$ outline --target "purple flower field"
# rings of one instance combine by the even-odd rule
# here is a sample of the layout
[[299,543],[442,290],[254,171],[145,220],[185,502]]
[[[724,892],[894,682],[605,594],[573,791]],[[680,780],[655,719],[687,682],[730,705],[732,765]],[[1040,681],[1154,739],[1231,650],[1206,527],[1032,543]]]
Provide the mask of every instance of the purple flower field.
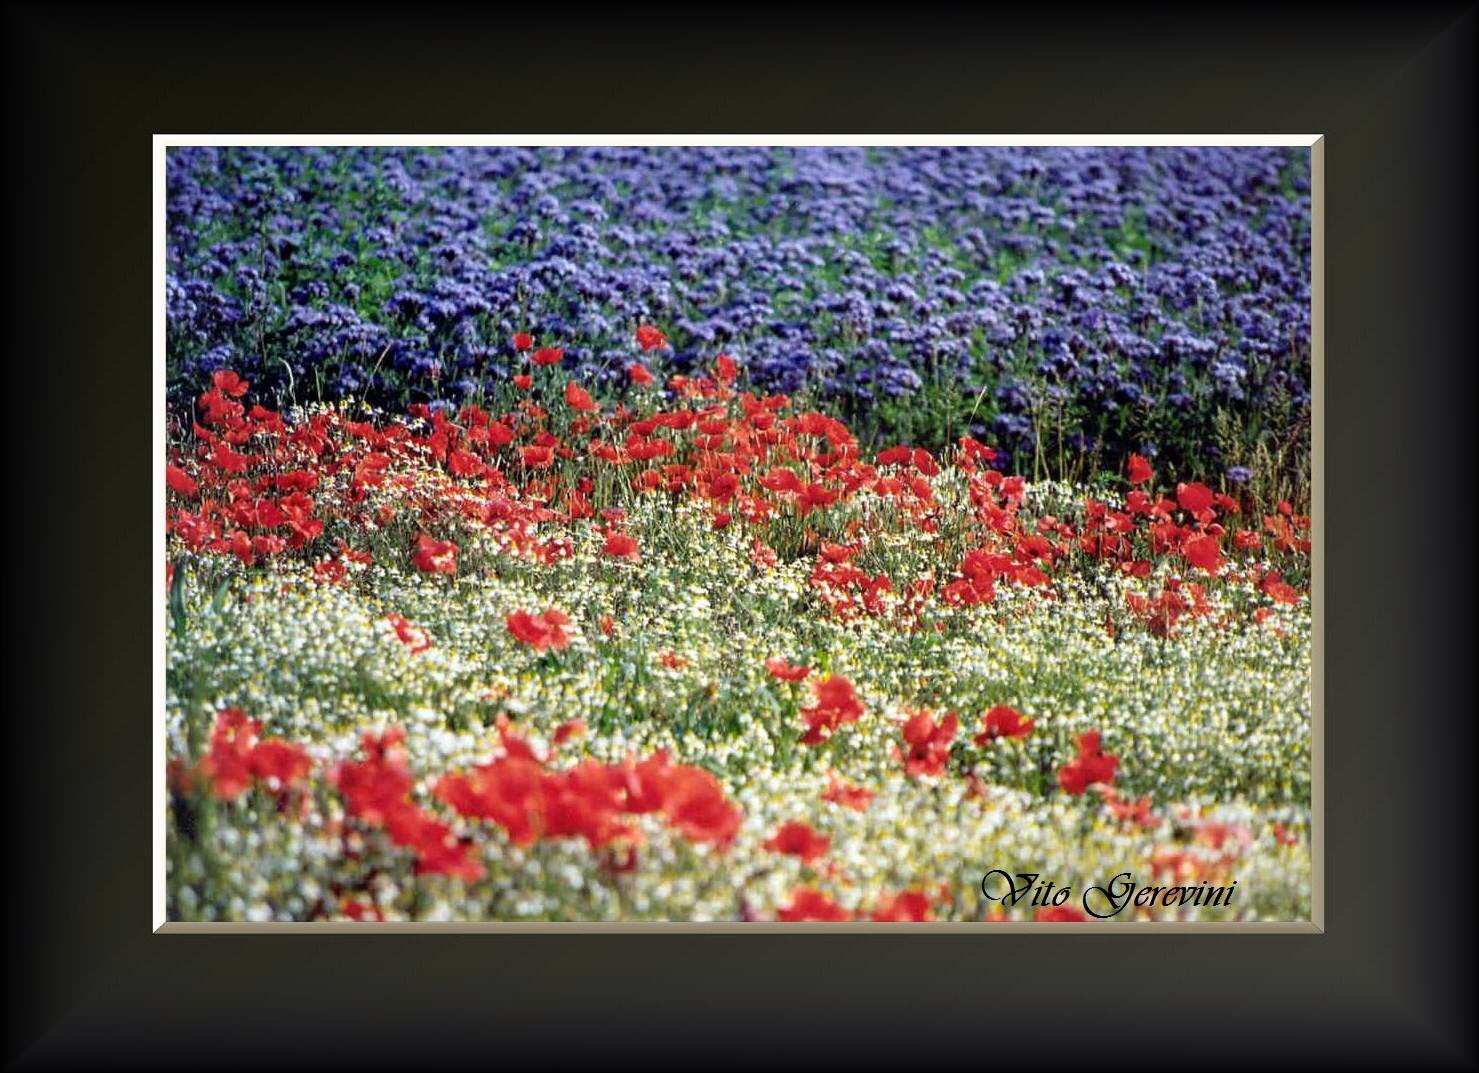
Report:
[[168,346],[171,393],[178,399],[205,388],[212,372],[231,367],[286,403],[354,397],[393,407],[424,401],[454,407],[507,380],[518,366],[509,338],[520,330],[563,342],[572,374],[599,387],[621,379],[637,323],[657,324],[672,343],[665,372],[690,373],[722,350],[737,358],[755,390],[796,394],[847,419],[868,443],[907,441],[939,448],[965,432],[996,443],[1005,464],[1030,475],[1083,479],[1137,451],[1177,478],[1259,486],[1264,498],[1306,499],[1310,396],[1309,167],[1307,150],[1241,148],[488,148],[446,149],[177,149],[168,160]]

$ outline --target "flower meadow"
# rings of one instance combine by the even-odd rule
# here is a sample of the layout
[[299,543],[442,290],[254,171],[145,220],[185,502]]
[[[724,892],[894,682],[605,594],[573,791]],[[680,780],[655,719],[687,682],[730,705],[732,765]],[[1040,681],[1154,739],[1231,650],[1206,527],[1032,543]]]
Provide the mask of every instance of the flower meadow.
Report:
[[1143,885],[1235,888],[1233,899],[1130,906],[1115,921],[1308,920],[1311,901],[1311,602],[1308,163],[1304,153],[1254,149],[545,149],[173,150],[167,170],[166,658],[168,918],[191,921],[1078,921],[1081,905],[1006,904],[982,892],[988,870],[1039,873],[1080,891],[1128,871]]

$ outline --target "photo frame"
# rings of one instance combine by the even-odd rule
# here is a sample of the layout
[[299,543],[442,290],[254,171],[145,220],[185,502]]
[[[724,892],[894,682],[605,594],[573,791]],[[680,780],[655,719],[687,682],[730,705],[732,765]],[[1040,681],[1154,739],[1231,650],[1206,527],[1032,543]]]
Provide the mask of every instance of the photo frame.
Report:
[[[1056,1042],[1064,1059],[1105,1061],[1103,1051],[1196,1039],[1231,1009],[1249,1030],[1218,1045],[1227,1061],[1275,1052],[1293,1062],[1397,1056],[1415,1067],[1472,1065],[1472,965],[1460,957],[1472,925],[1418,899],[1395,912],[1388,876],[1422,875],[1433,847],[1471,844],[1458,764],[1467,756],[1461,666],[1473,634],[1446,583],[1439,592],[1418,564],[1441,547],[1437,531],[1408,534],[1408,558],[1382,556],[1393,523],[1368,521],[1368,486],[1400,487],[1420,503],[1445,497],[1443,475],[1413,462],[1456,454],[1464,422],[1438,417],[1471,387],[1458,312],[1473,275],[1472,254],[1452,237],[1471,232],[1472,117],[1474,15],[1450,4],[1343,24],[1335,48],[1317,52],[1323,20],[1288,21],[1277,44],[1253,33],[1208,35],[1172,69],[1205,91],[1157,99],[1061,87],[1061,102],[1030,76],[1030,50],[993,76],[1023,78],[1010,101],[979,95],[848,94],[892,129],[1302,129],[1325,135],[1326,353],[1350,356],[1328,366],[1326,532],[1344,535],[1329,547],[1325,708],[1347,724],[1327,739],[1329,830],[1325,932],[1299,936],[754,936],[183,936],[149,936],[144,767],[116,759],[145,756],[147,637],[136,627],[147,580],[130,582],[150,531],[138,495],[148,450],[99,459],[89,443],[45,439],[46,412],[31,410],[13,428],[13,466],[47,441],[55,461],[138,478],[97,483],[88,508],[139,523],[104,545],[82,528],[56,535],[50,552],[74,569],[26,574],[18,601],[33,620],[20,645],[33,710],[55,715],[23,725],[9,760],[18,875],[70,877],[40,901],[11,896],[7,968],[24,999],[7,1013],[7,1061],[25,1069],[127,1054],[195,1060],[243,1008],[275,1027],[235,1049],[232,1060],[267,1060],[280,1049],[389,1063],[421,1052],[426,1028],[453,1023],[438,1043],[467,1054],[486,1047],[490,1017],[507,1048],[538,1056],[572,1009],[605,996],[609,1031],[567,1041],[579,1057],[610,1059],[614,1037],[628,1059],[653,1046],[678,1056],[806,981],[806,993],[724,1058],[760,1057],[761,1048],[867,1050],[874,1061],[983,1053],[1041,1054],[1050,1025],[1070,1019],[1089,1030]],[[90,24],[85,34],[33,9],[7,9],[7,80],[7,125],[36,168],[17,168],[22,204],[88,205],[75,212],[11,213],[18,241],[6,255],[15,279],[79,278],[91,296],[89,317],[68,317],[65,295],[26,325],[33,353],[98,354],[86,380],[109,383],[109,398],[72,394],[80,420],[115,428],[119,413],[148,414],[147,392],[111,365],[124,324],[130,350],[147,338],[142,287],[110,294],[106,281],[134,271],[147,238],[143,149],[159,130],[267,127],[264,100],[204,100],[161,105],[169,65],[142,62],[191,43],[178,26]],[[779,129],[777,108],[810,129],[856,129],[818,77],[768,102],[759,94],[699,116],[693,94],[643,122],[652,129]],[[591,100],[538,101],[512,89],[440,120],[458,130],[491,126],[487,111],[518,102],[526,131],[626,126]],[[1107,1002],[1096,983],[1170,964],[1202,975],[1199,988],[1165,988],[1152,1027],[1127,993]],[[898,988],[930,980],[928,1008],[961,1013],[961,1028],[923,1046],[897,1029]],[[360,125],[298,85],[276,111],[320,130]],[[945,46],[904,38],[855,53],[904,67]],[[311,17],[275,61],[286,71],[320,26]],[[467,89],[460,72],[426,55],[430,85]],[[1103,55],[1102,15],[1082,21],[1084,56]],[[366,1004],[392,1006],[371,1037],[353,1030]],[[420,103],[386,107],[382,122],[413,130]],[[90,241],[111,252],[79,266],[62,255]],[[1382,637],[1366,622],[1423,622],[1424,628]],[[1401,451],[1371,451],[1371,428],[1380,426]],[[88,101],[35,87],[96,86]],[[44,241],[43,220],[62,221],[66,242]],[[512,987],[481,990],[490,963]],[[25,390],[41,390],[42,369],[20,370]],[[806,50],[786,45],[767,56],[778,66]],[[605,51],[587,43],[579,61],[594,69]],[[118,93],[123,69],[138,75],[132,98]],[[1388,355],[1401,350],[1406,375],[1393,381]],[[42,489],[39,505],[63,507],[61,490]],[[14,247],[41,251],[27,275]],[[245,61],[251,38],[238,38],[226,55]],[[99,160],[119,161],[119,174],[99,179]],[[841,84],[872,85],[847,65]],[[387,103],[370,87],[356,108]],[[1080,87],[1103,68],[1078,64]],[[1033,29],[1017,15],[1000,32]],[[83,724],[89,749],[71,745]],[[90,674],[76,674],[80,645]]]

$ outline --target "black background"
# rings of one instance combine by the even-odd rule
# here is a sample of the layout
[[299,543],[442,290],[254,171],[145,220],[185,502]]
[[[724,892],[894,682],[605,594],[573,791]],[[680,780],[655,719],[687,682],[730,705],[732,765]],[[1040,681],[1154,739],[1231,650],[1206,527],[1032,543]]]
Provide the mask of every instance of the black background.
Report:
[[[903,1065],[1298,1066],[1474,1068],[1473,470],[1476,13],[1457,4],[1295,9],[1267,6],[838,9],[825,13],[742,5],[667,10],[548,8],[540,23],[510,7],[198,5],[173,9],[6,4],[3,19],[5,166],[3,420],[6,451],[4,1061],[15,1068],[515,1065]],[[1315,936],[1080,935],[150,936],[151,594],[151,133],[323,133],[1321,133],[1326,134],[1326,661],[1327,934]]]

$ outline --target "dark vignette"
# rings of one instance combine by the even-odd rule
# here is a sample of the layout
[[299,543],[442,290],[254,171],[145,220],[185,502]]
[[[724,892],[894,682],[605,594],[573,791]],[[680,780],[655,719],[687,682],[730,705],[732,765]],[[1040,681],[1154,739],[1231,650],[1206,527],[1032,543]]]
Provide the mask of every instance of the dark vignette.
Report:
[[[722,26],[656,12],[563,10],[542,26],[501,8],[216,6],[174,10],[13,3],[3,10],[8,398],[4,433],[16,552],[8,583],[4,1061],[18,1068],[300,1064],[381,1068],[460,1057],[493,1062],[728,1065],[813,1055],[854,1066],[1054,1059],[1109,1068],[1177,1054],[1214,1069],[1276,1056],[1291,1066],[1473,1068],[1472,719],[1471,499],[1466,484],[1473,377],[1475,11],[1453,4],[1325,11],[1266,7],[911,10],[905,25],[747,9],[720,12]],[[805,132],[1277,131],[1327,133],[1327,935],[1307,937],[643,936],[149,937],[149,536],[150,133],[246,131]]]

